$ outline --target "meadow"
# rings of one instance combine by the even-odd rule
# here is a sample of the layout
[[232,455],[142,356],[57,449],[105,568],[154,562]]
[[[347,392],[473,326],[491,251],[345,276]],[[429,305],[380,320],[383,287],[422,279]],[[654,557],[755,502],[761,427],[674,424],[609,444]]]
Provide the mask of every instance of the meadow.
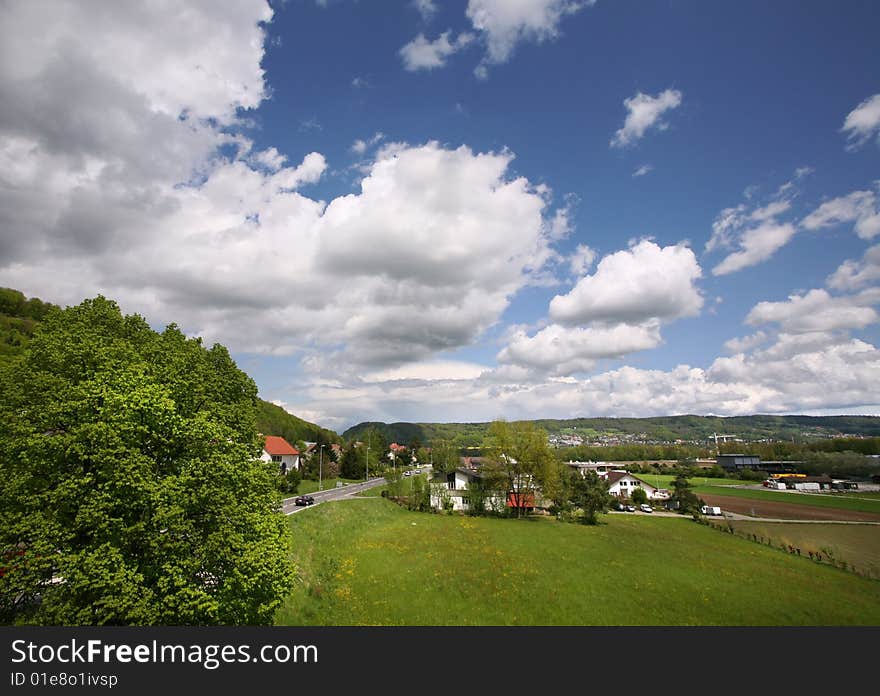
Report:
[[845,565],[851,571],[880,580],[880,527],[875,525],[855,524],[788,523],[741,520],[726,520],[723,525],[733,528],[737,534],[754,535],[775,545],[782,545],[800,549],[802,557],[812,555],[821,557],[823,562]]
[[291,560],[298,572],[298,584],[276,616],[276,624],[290,625],[880,625],[880,582],[757,544],[680,517],[604,515],[603,524],[593,527],[562,523],[548,518],[525,520],[478,518],[410,512],[383,498],[365,498],[324,504],[287,518],[294,538]]

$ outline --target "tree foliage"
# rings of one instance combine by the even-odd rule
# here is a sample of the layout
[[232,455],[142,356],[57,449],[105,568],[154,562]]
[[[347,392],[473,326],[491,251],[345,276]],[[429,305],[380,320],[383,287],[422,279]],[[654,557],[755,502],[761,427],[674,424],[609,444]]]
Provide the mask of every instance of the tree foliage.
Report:
[[588,471],[582,476],[575,471],[572,478],[571,493],[571,503],[582,511],[581,523],[592,525],[598,524],[598,514],[607,512],[613,500],[613,496],[609,492],[609,485],[606,479],[601,478],[593,471]]
[[0,613],[4,622],[55,624],[268,624],[292,583],[286,527],[278,508],[275,465],[259,462],[260,440],[255,424],[256,385],[236,367],[224,346],[203,347],[199,339],[188,339],[173,325],[158,334],[138,315],[123,316],[115,303],[100,297],[61,311],[50,312],[25,351],[12,364],[0,369],[0,543],[5,565],[0,584]]
[[510,423],[501,420],[491,423],[483,448],[487,462],[482,471],[489,489],[506,491],[513,503],[512,510],[520,518],[528,507],[534,507],[540,494],[552,499],[555,489],[559,486],[560,466],[548,444],[546,432],[525,421]]
[[677,510],[684,514],[698,514],[703,502],[694,492],[688,479],[685,475],[679,474],[672,482],[673,491],[669,501],[677,505]]

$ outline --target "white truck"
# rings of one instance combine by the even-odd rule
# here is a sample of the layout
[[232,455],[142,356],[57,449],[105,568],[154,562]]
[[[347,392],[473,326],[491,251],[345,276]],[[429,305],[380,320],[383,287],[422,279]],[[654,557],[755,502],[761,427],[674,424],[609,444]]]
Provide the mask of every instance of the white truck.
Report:
[[701,514],[705,515],[718,516],[722,515],[721,508],[716,506],[707,506],[705,505],[700,508]]

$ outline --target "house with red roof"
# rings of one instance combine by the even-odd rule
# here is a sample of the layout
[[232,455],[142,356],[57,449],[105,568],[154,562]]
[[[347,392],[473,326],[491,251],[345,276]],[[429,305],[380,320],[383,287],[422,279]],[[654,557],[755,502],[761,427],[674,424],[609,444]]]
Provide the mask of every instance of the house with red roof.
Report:
[[285,473],[292,468],[301,468],[300,452],[286,441],[283,437],[277,436],[265,436],[265,442],[260,459],[267,462],[272,461],[278,465],[281,472]]

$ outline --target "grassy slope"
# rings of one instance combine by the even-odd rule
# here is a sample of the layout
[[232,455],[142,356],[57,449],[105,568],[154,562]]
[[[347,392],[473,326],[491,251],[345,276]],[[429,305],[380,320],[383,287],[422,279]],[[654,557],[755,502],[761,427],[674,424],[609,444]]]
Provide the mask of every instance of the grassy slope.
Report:
[[277,616],[277,623],[312,625],[513,625],[880,625],[880,583],[758,545],[679,518],[607,516],[607,525],[588,527],[553,522],[466,518],[408,512],[383,499],[365,499],[326,504],[289,518],[296,542],[294,556],[301,582]]
[[772,539],[775,544],[785,544],[801,549],[803,555],[820,552],[827,557],[829,550],[836,561],[843,561],[854,567],[860,573],[880,580],[880,530],[876,526],[862,525],[775,523],[736,520],[725,522],[741,533],[754,534],[760,537]]

